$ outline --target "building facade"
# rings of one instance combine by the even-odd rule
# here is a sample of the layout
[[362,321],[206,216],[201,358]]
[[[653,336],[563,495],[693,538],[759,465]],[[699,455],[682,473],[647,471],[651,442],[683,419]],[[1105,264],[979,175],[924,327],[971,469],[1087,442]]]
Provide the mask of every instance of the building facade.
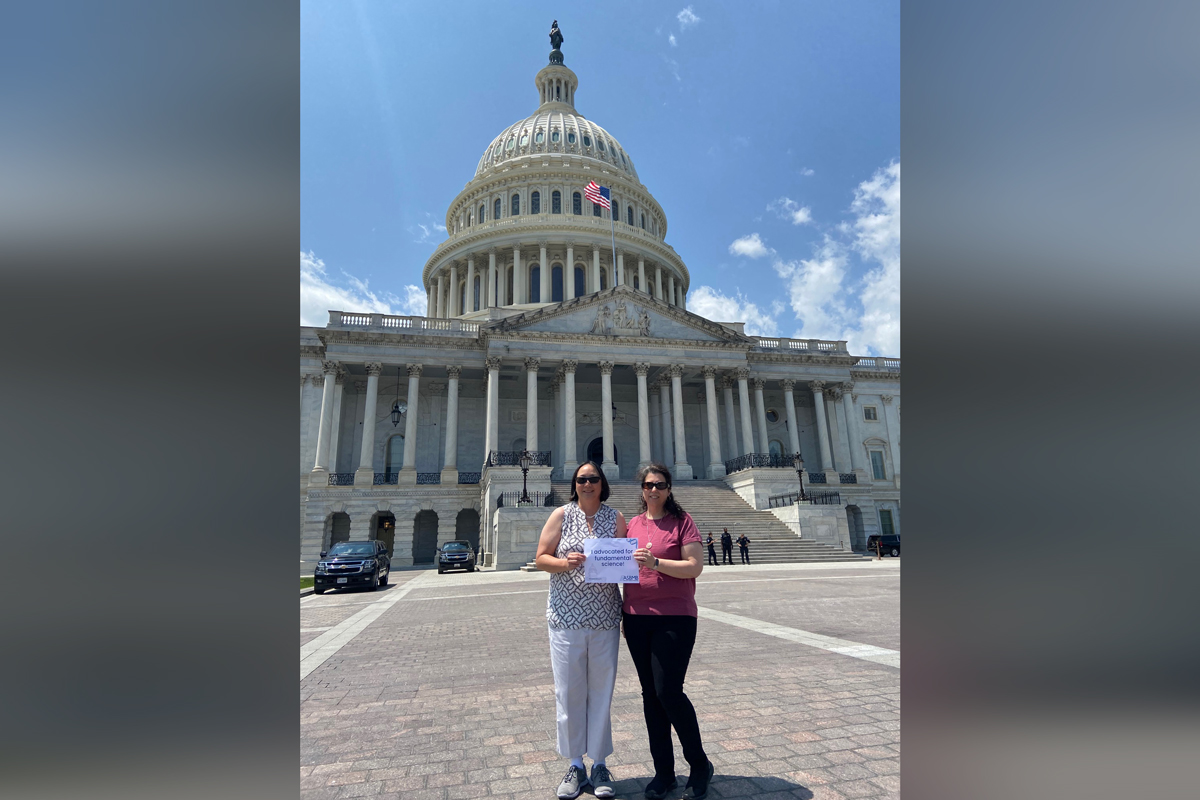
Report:
[[[506,128],[486,149],[471,180],[446,210],[447,238],[428,259],[422,277],[429,301],[424,318],[332,311],[325,328],[301,328],[301,561],[308,565],[334,540],[377,538],[387,541],[396,565],[431,562],[438,543],[463,537],[479,545],[485,567],[505,566],[495,555],[509,545],[497,508],[526,482],[538,500],[585,459],[597,462],[612,481],[631,481],[638,467],[654,459],[672,466],[676,481],[722,481],[757,509],[767,506],[770,496],[796,490],[792,453],[804,455],[805,485],[838,490],[853,549],[863,549],[869,533],[899,531],[900,447],[899,359],[851,356],[844,341],[800,340],[746,336],[741,322],[715,322],[686,311],[690,274],[666,239],[667,215],[638,178],[632,158],[607,130],[575,113],[576,78],[557,49],[535,79],[539,105],[532,115]],[[590,182],[610,188],[610,210],[587,199]],[[524,449],[533,453],[533,466],[523,476],[515,460]]]

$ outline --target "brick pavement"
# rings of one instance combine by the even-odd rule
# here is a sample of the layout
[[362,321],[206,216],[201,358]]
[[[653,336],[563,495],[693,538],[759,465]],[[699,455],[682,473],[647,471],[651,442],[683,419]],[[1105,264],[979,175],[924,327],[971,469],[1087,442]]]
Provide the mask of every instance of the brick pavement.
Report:
[[[372,604],[407,585],[406,594],[301,681],[301,785],[303,798],[552,798],[566,763],[555,751],[554,697],[544,616],[547,576],[537,573],[437,574],[432,571],[395,574],[396,584],[378,592],[329,593],[301,601],[302,645]],[[710,798],[846,798],[899,796],[899,669],[702,618],[685,688],[697,709],[705,744],[716,770]],[[698,581],[697,600],[701,607],[882,648],[899,649],[899,560],[867,563],[709,567]],[[652,773],[635,670],[622,644],[613,708],[614,754],[609,758],[618,798],[639,798]],[[678,769],[687,769],[676,746]]]

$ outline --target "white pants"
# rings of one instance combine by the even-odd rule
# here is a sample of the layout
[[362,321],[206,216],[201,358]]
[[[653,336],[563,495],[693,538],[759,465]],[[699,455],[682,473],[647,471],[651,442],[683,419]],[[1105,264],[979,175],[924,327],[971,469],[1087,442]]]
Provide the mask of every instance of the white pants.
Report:
[[611,630],[563,630],[549,629],[551,659],[554,678],[557,716],[557,745],[559,754],[568,758],[582,757],[586,753],[595,761],[602,761],[613,752],[610,709],[615,685],[620,636],[619,627]]

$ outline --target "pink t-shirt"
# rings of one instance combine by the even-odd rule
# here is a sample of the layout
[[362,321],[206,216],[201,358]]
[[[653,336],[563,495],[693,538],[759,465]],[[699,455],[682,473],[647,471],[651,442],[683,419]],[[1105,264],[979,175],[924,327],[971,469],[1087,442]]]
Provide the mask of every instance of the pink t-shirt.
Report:
[[[639,569],[639,584],[624,584],[623,610],[628,614],[697,616],[697,606],[695,600],[695,579],[682,579],[669,576],[648,567]],[[701,543],[701,537],[690,515],[685,513],[683,520],[669,514],[658,520],[649,520],[644,513],[633,518],[628,524],[627,537],[638,539],[638,547],[644,547],[647,541],[652,542],[652,554],[661,559],[682,560],[682,545],[690,542]]]

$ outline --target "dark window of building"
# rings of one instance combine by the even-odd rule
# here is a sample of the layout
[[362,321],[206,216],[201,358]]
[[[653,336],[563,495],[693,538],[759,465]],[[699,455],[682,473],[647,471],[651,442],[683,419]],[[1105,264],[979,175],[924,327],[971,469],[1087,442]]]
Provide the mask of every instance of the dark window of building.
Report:
[[600,290],[603,290],[607,288],[607,275],[605,269],[600,269]]
[[598,204],[593,204],[593,217],[601,217],[601,209],[602,207]]
[[531,196],[530,211],[531,214],[537,214],[541,213],[540,204],[540,192],[534,191]]
[[494,202],[494,208],[493,219],[500,219],[502,212],[502,205],[501,201],[498,197]]
[[563,299],[563,269],[561,265],[555,265],[552,269],[552,301],[560,303]]
[[478,311],[480,307],[480,294],[481,278],[480,276],[476,276],[474,284],[474,295],[472,309],[474,311]]
[[641,227],[644,231],[646,227],[646,226],[644,213],[641,216]]
[[574,192],[572,198],[572,213],[575,215],[582,215],[582,198],[580,193]]
[[884,457],[882,451],[871,450],[870,457],[873,473],[874,480],[886,480],[886,475],[884,467]]
[[634,214],[632,206],[627,207],[627,224],[631,226],[635,225],[634,224]]
[[887,509],[880,509],[879,514],[880,514],[881,530],[882,534],[886,536],[890,536],[894,535],[894,524],[891,510]]
[[581,296],[585,293],[586,289],[585,272],[583,266],[577,265],[574,271],[574,279],[575,287],[574,296]]
[[561,194],[559,191],[552,191],[552,213],[557,214],[562,214]]
[[511,216],[518,216],[520,213],[520,199],[519,194],[513,194],[511,198]]
[[485,221],[486,217],[485,210],[486,210],[484,205],[480,205],[478,213],[478,217],[481,223]]
[[540,295],[540,265],[534,265],[530,271],[530,284],[529,293],[530,297],[529,302],[536,303],[541,302]]
[[620,218],[619,209],[619,205],[616,201],[612,201],[612,207],[610,213],[610,218],[615,220]]

